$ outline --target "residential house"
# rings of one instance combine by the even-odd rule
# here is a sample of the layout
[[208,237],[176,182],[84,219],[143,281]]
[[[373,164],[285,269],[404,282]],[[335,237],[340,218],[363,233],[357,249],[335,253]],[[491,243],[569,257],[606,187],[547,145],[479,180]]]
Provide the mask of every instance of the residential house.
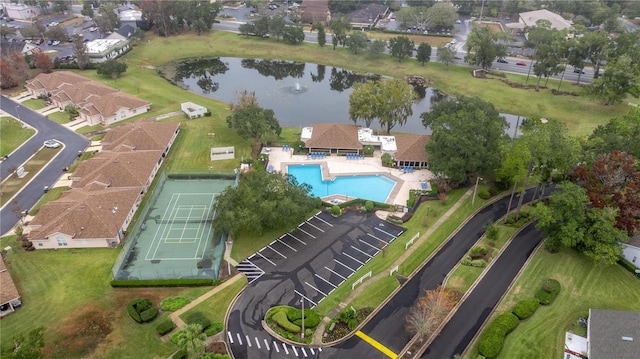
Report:
[[89,61],[92,63],[101,63],[110,59],[114,59],[129,51],[130,47],[129,40],[117,38],[108,38],[106,39],[96,39],[86,43],[87,50],[86,51],[89,57]]
[[397,166],[401,168],[407,166],[415,168],[428,168],[428,155],[425,148],[426,143],[430,140],[430,136],[426,135],[404,134],[395,136],[397,147],[397,151],[391,155]]
[[7,17],[14,19],[26,20],[35,18],[40,14],[41,8],[35,5],[29,5],[25,4],[21,1],[9,0],[0,0],[0,6]]
[[135,27],[131,25],[127,24],[128,25],[123,25],[117,30],[111,34],[106,37],[106,39],[113,39],[126,40],[130,38],[134,35],[135,31]]
[[48,74],[43,73],[39,74],[33,79],[26,81],[25,87],[31,96],[38,97],[47,97],[60,88],[64,84],[76,85],[82,82],[91,81],[84,77],[68,71],[58,71]]
[[326,24],[330,21],[331,16],[328,4],[329,0],[303,0],[299,8],[302,10],[302,22],[308,24],[312,24],[318,22]]
[[622,243],[622,249],[623,247],[622,256],[623,258],[635,265],[636,268],[640,269],[640,234],[633,236],[629,239],[628,243]]
[[191,119],[196,118],[203,117],[207,111],[207,107],[201,106],[191,102],[186,102],[181,104],[181,108],[184,113]]
[[86,102],[91,95],[104,96],[111,93],[117,92],[118,90],[112,88],[94,81],[86,81],[75,84],[64,83],[52,92],[50,98],[53,104],[55,104],[62,112],[68,105],[79,107]]
[[562,30],[572,28],[572,23],[561,16],[546,9],[538,10],[520,13],[518,23],[510,23],[505,26],[513,33],[525,33],[525,38],[527,29],[535,28],[537,21],[542,20],[550,21],[551,29]]
[[5,264],[4,257],[0,254],[0,318],[13,312],[17,308],[21,306],[20,295],[10,274]]
[[590,309],[587,324],[587,336],[586,338],[567,332],[565,336],[565,346],[563,359],[607,359],[611,358],[622,359],[634,359],[640,357],[640,312],[621,311],[617,310]]
[[167,155],[179,132],[179,123],[171,122],[163,123],[159,123],[148,120],[142,120],[122,125],[108,130],[102,141],[102,151],[127,151],[158,150],[162,151],[163,157]]
[[373,27],[378,20],[384,18],[389,10],[389,6],[382,4],[376,4],[372,3],[370,4],[362,5],[356,10],[352,12],[347,16],[352,26],[356,28],[362,28]]
[[122,92],[113,92],[102,96],[94,95],[89,96],[83,103],[77,104],[81,107],[78,110],[80,119],[88,122],[89,125],[94,125],[101,124],[105,127],[122,120],[148,112],[150,109],[151,104],[148,102]]
[[35,55],[37,52],[42,51],[37,45],[31,43],[25,42],[11,42],[4,39],[0,41],[0,52],[3,54],[9,54],[13,52],[19,53],[25,56],[28,55]]

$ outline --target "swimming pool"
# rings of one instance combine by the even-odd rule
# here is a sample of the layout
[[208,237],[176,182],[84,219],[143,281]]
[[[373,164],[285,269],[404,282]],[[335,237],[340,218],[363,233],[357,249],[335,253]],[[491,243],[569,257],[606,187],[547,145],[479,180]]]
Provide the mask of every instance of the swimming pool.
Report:
[[324,197],[334,195],[343,195],[347,199],[361,198],[381,202],[385,202],[397,182],[383,175],[360,175],[338,176],[332,181],[322,181],[321,165],[287,165],[287,173],[294,176],[299,183],[306,183],[312,186],[312,195],[320,197]]

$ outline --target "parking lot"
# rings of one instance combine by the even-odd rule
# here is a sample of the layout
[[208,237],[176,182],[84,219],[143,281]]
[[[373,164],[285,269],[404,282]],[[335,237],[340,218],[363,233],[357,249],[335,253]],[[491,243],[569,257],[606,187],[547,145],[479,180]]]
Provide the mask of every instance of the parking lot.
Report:
[[264,277],[272,280],[274,276],[287,275],[294,285],[294,292],[299,296],[304,296],[311,307],[315,306],[404,232],[404,228],[387,223],[374,216],[367,217],[357,213],[346,213],[336,219],[328,213],[318,213],[299,225],[296,229],[281,236],[239,264],[238,269],[247,275],[250,282],[259,281]]

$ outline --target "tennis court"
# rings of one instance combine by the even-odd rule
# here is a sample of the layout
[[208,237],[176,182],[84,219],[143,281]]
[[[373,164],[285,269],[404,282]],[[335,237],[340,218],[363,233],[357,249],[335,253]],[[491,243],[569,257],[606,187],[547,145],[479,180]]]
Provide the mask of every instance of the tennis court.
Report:
[[157,193],[155,200],[151,200],[141,212],[146,214],[138,221],[129,238],[133,242],[128,250],[116,275],[116,279],[162,279],[185,278],[217,278],[224,250],[224,239],[221,233],[213,228],[212,223],[215,214],[212,209],[218,194],[228,186],[233,185],[234,180],[214,179],[188,180],[176,180],[168,179],[153,191]]

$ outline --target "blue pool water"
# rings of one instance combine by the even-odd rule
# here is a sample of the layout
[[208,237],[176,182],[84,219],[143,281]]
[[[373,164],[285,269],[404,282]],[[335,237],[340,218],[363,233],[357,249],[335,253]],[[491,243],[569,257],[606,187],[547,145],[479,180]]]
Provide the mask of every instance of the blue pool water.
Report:
[[362,175],[338,176],[332,181],[322,181],[321,165],[289,165],[287,171],[289,175],[293,175],[299,183],[305,183],[312,186],[312,195],[320,197],[324,197],[334,195],[342,195],[351,199],[357,198],[366,199],[379,202],[385,202],[396,182],[383,175]]

